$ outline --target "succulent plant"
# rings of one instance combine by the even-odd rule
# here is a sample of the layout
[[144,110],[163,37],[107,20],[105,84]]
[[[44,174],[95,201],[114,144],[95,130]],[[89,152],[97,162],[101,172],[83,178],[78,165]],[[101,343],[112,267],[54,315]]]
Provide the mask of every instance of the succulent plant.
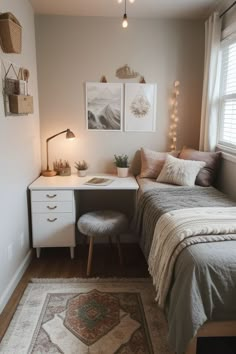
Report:
[[62,159],[58,160],[57,159],[54,163],[53,161],[54,170],[56,171],[60,171],[61,169],[70,168],[70,165],[68,161],[66,160],[63,161]]
[[86,170],[88,169],[88,165],[86,161],[84,160],[76,162],[75,163],[75,168],[80,171],[81,170]]

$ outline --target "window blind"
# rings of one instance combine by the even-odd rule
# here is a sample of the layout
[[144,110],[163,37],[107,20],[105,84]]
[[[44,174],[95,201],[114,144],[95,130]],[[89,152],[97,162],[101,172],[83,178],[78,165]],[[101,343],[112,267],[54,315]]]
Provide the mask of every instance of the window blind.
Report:
[[236,39],[230,41],[222,46],[222,55],[221,78],[221,90],[220,98],[221,102],[220,117],[220,130],[219,143],[223,145],[227,145],[232,147],[236,149]]

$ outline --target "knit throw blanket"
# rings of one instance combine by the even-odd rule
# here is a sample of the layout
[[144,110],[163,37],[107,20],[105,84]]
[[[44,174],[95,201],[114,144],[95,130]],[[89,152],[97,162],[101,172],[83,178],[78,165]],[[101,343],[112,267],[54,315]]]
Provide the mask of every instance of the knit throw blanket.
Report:
[[236,240],[236,207],[205,207],[201,208],[196,208],[180,209],[163,214],[159,219],[156,225],[153,239],[148,261],[149,271],[153,278],[153,282],[156,288],[157,294],[156,299],[160,307],[164,308],[173,273],[175,262],[181,251],[188,246],[199,243],[210,242],[215,242],[229,240]]

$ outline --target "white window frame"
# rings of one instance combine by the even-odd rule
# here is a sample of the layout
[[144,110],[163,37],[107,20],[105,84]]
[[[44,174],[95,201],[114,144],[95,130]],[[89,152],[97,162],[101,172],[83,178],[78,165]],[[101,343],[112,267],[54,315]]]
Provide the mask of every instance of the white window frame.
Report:
[[[235,43],[236,43],[236,33],[233,33],[228,37],[222,40],[221,45],[220,58],[220,81],[219,100],[218,121],[218,127],[217,150],[219,150],[223,152],[225,152],[231,155],[235,155],[235,160],[236,158],[236,143],[232,144],[222,140],[221,138],[223,131],[223,122],[224,124],[223,115],[223,103],[224,99],[223,92],[223,80],[222,59],[222,49],[229,46],[230,44]],[[235,94],[227,95],[228,97],[231,96],[232,98],[236,98],[236,92]]]

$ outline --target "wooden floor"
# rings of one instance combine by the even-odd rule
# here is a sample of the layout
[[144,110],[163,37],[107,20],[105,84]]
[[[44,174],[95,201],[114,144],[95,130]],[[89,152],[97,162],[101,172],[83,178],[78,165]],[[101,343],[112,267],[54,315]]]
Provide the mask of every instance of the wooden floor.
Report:
[[[71,260],[69,254],[69,249],[44,249],[42,250],[40,259],[34,258],[21,280],[4,310],[0,316],[0,342],[10,322],[22,295],[30,279],[35,278],[59,278],[86,277],[87,258],[88,246],[84,245],[76,248],[75,259]],[[146,262],[141,251],[137,245],[133,244],[123,244],[122,247],[124,262],[123,266],[119,266],[119,259],[116,245],[108,245],[95,245],[94,249],[92,269],[91,277],[148,277],[149,275]],[[234,338],[214,338],[211,340],[203,338],[198,346],[197,354],[236,354],[236,342]]]
[[[86,277],[87,258],[88,246],[84,245],[77,248],[75,254],[75,259],[71,261],[69,254],[69,249],[44,249],[42,250],[40,259],[34,258],[21,280],[8,303],[0,316],[0,342],[13,316],[20,299],[30,279],[35,278],[59,278]],[[148,277],[149,275],[146,262],[142,253],[137,244],[122,244],[122,252],[124,260],[124,264],[120,267],[117,248],[115,244],[111,245],[107,244],[105,245],[95,245],[94,248],[92,268],[91,277]]]

